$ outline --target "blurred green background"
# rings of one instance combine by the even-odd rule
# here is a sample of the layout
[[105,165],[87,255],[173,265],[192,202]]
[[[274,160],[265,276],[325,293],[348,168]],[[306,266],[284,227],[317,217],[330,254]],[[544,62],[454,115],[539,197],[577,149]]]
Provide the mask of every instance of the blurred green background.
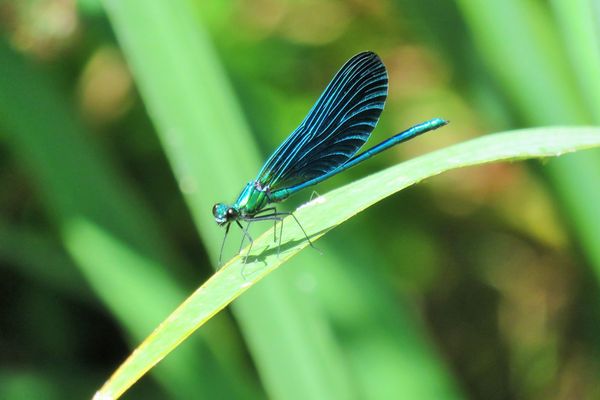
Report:
[[[223,232],[212,221],[211,204],[233,201],[247,180],[253,178],[265,157],[295,128],[338,68],[351,56],[366,49],[379,53],[389,69],[390,87],[386,108],[370,143],[374,144],[413,124],[435,117],[450,119],[450,126],[398,147],[315,188],[320,193],[400,161],[486,133],[530,126],[600,124],[600,3],[593,0],[326,0],[235,0],[147,2],[140,0],[0,0],[0,399],[46,399],[89,398],[135,346],[213,271]],[[327,235],[318,245],[324,256],[308,249],[208,323],[123,396],[132,399],[600,399],[600,152],[590,151],[542,163],[497,164],[444,174],[378,204]],[[309,190],[286,203],[290,209],[310,199]],[[232,235],[226,255],[234,254],[239,236]]]

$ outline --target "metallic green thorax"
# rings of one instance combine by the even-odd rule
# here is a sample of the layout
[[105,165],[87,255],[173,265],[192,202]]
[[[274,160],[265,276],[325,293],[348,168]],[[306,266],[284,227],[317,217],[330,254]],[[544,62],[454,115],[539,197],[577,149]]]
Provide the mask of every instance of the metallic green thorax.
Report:
[[288,196],[282,196],[278,193],[275,195],[269,192],[268,188],[261,187],[259,181],[250,181],[244,188],[235,202],[231,205],[220,203],[216,204],[213,209],[213,213],[216,221],[219,225],[223,225],[234,220],[242,220],[251,218],[265,208],[267,204],[284,200]]
[[247,184],[234,203],[232,207],[237,209],[243,216],[252,216],[262,209],[270,202],[266,191],[261,190],[256,181],[252,181]]

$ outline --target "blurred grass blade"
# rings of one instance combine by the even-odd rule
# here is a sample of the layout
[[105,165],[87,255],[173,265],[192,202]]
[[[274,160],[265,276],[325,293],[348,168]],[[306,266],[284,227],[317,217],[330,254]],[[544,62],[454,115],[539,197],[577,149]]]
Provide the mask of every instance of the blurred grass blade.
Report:
[[[82,274],[134,342],[142,339],[185,295],[183,288],[162,265],[174,265],[178,262],[149,211],[140,200],[131,193],[128,185],[99,150],[85,139],[89,136],[75,118],[66,98],[56,87],[46,74],[29,63],[5,44],[0,42],[0,124],[7,134],[7,142],[31,175],[48,210]],[[157,377],[173,398],[189,398],[194,394],[222,392],[224,396],[239,388],[217,383],[231,380],[232,376],[225,377],[221,368],[212,361],[211,354],[199,339],[190,342],[190,348],[181,352],[158,371]],[[93,241],[98,238],[78,234],[76,229],[82,222],[99,227],[111,237],[111,241]],[[123,253],[105,245],[117,243],[129,253],[137,255],[134,265],[125,264],[121,258]],[[116,292],[109,288],[122,288],[122,282],[128,282],[130,286]],[[207,377],[204,382],[197,379],[198,370]],[[134,303],[138,308],[131,314]]]
[[[353,228],[361,223],[353,223],[336,232],[334,240],[321,241],[318,246],[326,256],[322,256],[315,251],[304,251],[300,257],[293,257],[282,271],[288,270],[296,274],[298,282],[302,282],[307,294],[305,303],[321,303],[336,331],[345,353],[345,357],[353,372],[355,392],[358,398],[373,399],[440,399],[449,400],[466,399],[453,375],[441,359],[438,346],[430,341],[431,335],[428,324],[415,308],[415,299],[409,295],[399,295],[389,280],[389,275],[377,273],[390,261],[385,253]],[[407,257],[391,268],[397,270],[415,263],[415,257]],[[378,229],[377,221],[367,218],[370,233]],[[407,232],[395,224],[394,234],[402,234]],[[313,262],[295,263],[300,259],[308,259]],[[341,245],[345,252],[333,252]],[[416,262],[420,269],[425,263]],[[338,243],[328,247],[328,242]]]
[[[550,157],[577,150],[600,146],[600,128],[537,128],[491,135],[443,149],[387,169],[330,192],[298,208],[295,213],[312,239],[316,240],[329,230],[378,201],[424,179],[452,169],[498,161],[517,160],[535,157]],[[203,324],[232,301],[301,250],[308,245],[297,225],[288,220],[283,237],[282,252],[278,258],[276,246],[272,243],[272,231],[268,230],[255,241],[249,264],[244,264],[238,254],[195,292],[156,329],[121,366],[97,394],[97,399],[110,399],[117,398],[145,373]]]
[[550,3],[554,11],[554,15],[558,22],[565,47],[569,56],[571,68],[575,71],[578,86],[588,110],[596,123],[600,123],[600,110],[598,106],[600,102],[600,40],[592,1],[586,0],[552,0]]
[[[587,122],[586,106],[579,98],[574,79],[562,48],[556,44],[562,42],[541,2],[515,0],[459,0],[459,4],[473,37],[487,64],[510,95],[516,107],[525,111],[527,120],[533,125],[562,124],[580,124]],[[512,27],[507,31],[506,26]]]

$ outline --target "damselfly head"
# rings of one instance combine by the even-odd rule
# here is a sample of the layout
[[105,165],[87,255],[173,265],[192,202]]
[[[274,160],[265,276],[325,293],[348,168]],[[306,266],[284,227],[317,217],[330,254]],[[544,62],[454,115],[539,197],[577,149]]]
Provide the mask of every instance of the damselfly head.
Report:
[[223,225],[233,220],[236,220],[239,214],[238,210],[230,206],[223,203],[218,203],[213,206],[213,214],[218,225]]

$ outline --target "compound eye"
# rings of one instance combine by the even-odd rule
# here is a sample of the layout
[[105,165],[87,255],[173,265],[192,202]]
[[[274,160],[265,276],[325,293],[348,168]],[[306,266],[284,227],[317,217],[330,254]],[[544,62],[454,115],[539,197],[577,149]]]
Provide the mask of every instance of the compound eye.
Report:
[[219,216],[218,215],[218,208],[219,204],[215,204],[212,209],[212,212],[215,217]]

